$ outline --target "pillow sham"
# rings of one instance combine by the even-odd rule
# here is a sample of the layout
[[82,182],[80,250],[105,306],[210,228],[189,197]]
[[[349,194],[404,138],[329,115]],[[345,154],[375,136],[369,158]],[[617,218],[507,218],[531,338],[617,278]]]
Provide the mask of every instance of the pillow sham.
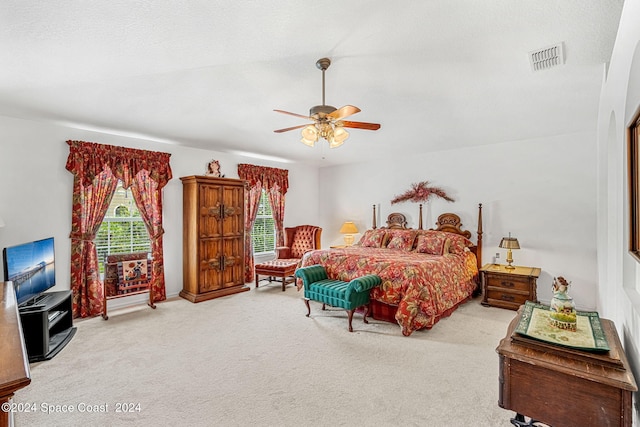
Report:
[[389,249],[392,249],[408,251],[412,250],[416,235],[416,232],[411,230],[394,230],[389,232],[389,240],[386,247]]
[[448,253],[455,254],[461,254],[470,247],[474,244],[464,236],[453,233],[447,233],[450,243]]
[[359,246],[366,247],[373,247],[378,248],[383,247],[385,240],[386,231],[381,229],[374,230],[367,230],[363,235],[358,243]]
[[447,235],[448,233],[437,231],[425,231],[417,236],[416,252],[437,255],[442,255],[446,253],[450,242]]

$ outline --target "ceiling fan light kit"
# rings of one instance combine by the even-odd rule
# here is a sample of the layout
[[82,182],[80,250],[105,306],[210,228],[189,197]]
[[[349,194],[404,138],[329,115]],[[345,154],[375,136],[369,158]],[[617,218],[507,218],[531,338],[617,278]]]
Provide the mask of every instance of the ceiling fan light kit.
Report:
[[356,128],[368,130],[378,130],[381,124],[363,122],[343,121],[342,119],[356,113],[361,111],[359,108],[349,105],[344,106],[338,109],[332,106],[325,104],[325,72],[331,63],[330,59],[326,58],[321,58],[316,62],[316,66],[322,71],[322,105],[317,105],[311,108],[308,116],[303,115],[280,110],[273,110],[281,113],[312,120],[313,124],[295,126],[293,127],[275,130],[274,132],[279,133],[302,128],[301,137],[301,142],[309,147],[313,147],[320,137],[328,141],[330,148],[336,148],[342,145],[349,136],[349,133],[343,128]]
[[312,124],[303,128],[301,142],[310,147],[314,147],[315,143],[321,137],[328,141],[330,148],[336,148],[342,145],[349,136],[349,133],[341,126],[336,124],[334,128],[328,123],[323,123],[319,124]]

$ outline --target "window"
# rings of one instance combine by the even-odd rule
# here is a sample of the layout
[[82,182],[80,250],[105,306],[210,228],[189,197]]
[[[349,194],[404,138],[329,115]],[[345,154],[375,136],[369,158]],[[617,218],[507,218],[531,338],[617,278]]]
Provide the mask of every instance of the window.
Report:
[[118,206],[114,209],[115,217],[129,217],[130,215],[130,211],[128,207],[123,205],[119,205],[121,206]]
[[273,252],[275,251],[275,225],[272,214],[271,205],[270,205],[266,191],[262,190],[261,198],[260,198],[258,210],[255,222],[251,233],[253,244],[253,249],[254,255],[259,254]]
[[110,254],[151,251],[151,247],[148,232],[137,207],[134,199],[129,190],[124,189],[120,181],[115,193],[102,223],[96,236],[95,242],[98,256],[98,260],[101,274],[104,274],[104,265],[105,257]]
[[[627,136],[628,140],[628,178],[629,200],[629,217],[630,221],[629,234],[629,253],[640,263],[640,112],[629,128]],[[636,295],[631,299],[639,302],[638,297],[640,295],[640,277],[638,277],[640,270],[636,270],[635,287],[630,286],[626,288],[628,295]]]

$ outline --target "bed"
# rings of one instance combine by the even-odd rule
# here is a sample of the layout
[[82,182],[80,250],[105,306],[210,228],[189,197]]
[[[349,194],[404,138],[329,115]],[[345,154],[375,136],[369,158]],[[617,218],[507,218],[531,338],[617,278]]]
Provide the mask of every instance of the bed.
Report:
[[463,230],[459,215],[446,213],[439,216],[435,229],[422,230],[422,206],[420,205],[419,225],[417,229],[406,228],[406,215],[394,212],[388,216],[386,227],[376,228],[374,205],[373,227],[366,231],[358,243],[350,247],[315,250],[304,254],[300,266],[323,265],[330,278],[345,281],[367,274],[376,274],[382,278],[382,285],[371,291],[372,318],[398,323],[404,336],[408,336],[417,330],[430,328],[442,318],[449,315],[460,305],[480,291],[478,272],[480,267],[482,243],[482,204],[478,211],[478,227],[476,243],[471,242],[471,232]]

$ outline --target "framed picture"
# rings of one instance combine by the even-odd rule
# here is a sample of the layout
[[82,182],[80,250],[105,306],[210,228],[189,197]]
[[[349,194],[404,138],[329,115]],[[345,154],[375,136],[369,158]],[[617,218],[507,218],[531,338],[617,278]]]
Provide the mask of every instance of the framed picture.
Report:
[[639,114],[632,123],[628,130],[628,177],[630,220],[629,253],[640,262],[640,175],[639,171],[640,163],[640,114]]
[[212,160],[212,161],[208,163],[207,168],[206,174],[207,176],[218,177],[223,177],[222,173],[221,175],[220,165],[218,160]]

